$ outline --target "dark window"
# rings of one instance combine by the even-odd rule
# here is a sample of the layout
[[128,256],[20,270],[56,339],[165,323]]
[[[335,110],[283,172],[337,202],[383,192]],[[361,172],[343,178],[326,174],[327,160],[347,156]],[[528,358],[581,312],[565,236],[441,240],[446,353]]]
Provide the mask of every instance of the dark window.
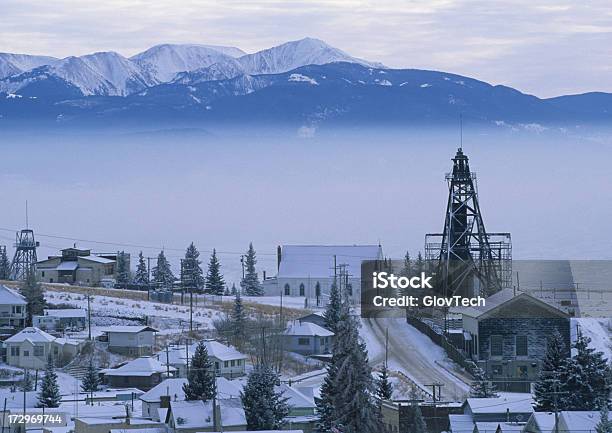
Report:
[[298,345],[310,345],[310,339],[308,338],[298,338]]
[[517,335],[516,338],[516,356],[528,356],[528,341],[527,336],[523,335]]
[[494,335],[490,337],[490,353],[492,357],[499,357],[503,356],[503,337],[498,335]]
[[500,365],[493,365],[491,371],[492,369],[492,375],[495,376],[501,376],[503,373],[503,367]]
[[41,273],[42,278],[43,277],[45,277],[45,273],[43,270]]
[[518,366],[517,368],[517,372],[519,377],[524,378],[528,377],[528,367],[524,365],[522,366]]
[[299,296],[305,296],[305,287],[303,283],[301,285],[300,283],[299,290]]
[[289,294],[290,296],[290,288],[289,284],[285,284],[284,289],[284,294],[288,296]]
[[44,356],[44,347],[42,346],[34,346],[34,356]]

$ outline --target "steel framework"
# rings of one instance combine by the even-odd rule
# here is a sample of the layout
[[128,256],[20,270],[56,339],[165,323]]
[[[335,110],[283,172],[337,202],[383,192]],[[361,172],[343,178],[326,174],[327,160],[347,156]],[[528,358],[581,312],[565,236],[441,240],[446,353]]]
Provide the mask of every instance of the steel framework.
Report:
[[446,175],[449,191],[443,233],[430,233],[426,235],[425,244],[426,259],[431,263],[436,265],[438,277],[445,295],[459,294],[465,296],[487,296],[512,285],[512,250],[510,233],[487,233],[480,210],[475,173],[470,171],[468,158],[460,147],[453,159],[453,171]]
[[16,250],[11,265],[11,278],[14,280],[18,280],[25,281],[30,272],[34,272],[37,260],[36,248],[39,246],[39,242],[35,241],[34,232],[30,229],[24,229],[16,233],[16,241],[15,245]]

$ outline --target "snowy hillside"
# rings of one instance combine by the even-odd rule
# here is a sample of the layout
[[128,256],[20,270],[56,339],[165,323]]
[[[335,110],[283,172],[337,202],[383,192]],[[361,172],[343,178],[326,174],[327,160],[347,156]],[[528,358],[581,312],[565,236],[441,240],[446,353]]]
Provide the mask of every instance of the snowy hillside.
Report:
[[46,56],[37,56],[21,54],[0,53],[0,79],[1,79],[41,66],[51,64],[59,60],[55,58]]

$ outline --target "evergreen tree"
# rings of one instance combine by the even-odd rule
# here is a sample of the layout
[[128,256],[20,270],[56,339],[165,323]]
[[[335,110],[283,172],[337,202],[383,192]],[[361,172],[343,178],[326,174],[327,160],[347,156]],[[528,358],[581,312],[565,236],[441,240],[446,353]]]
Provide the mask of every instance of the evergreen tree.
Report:
[[189,368],[187,379],[189,382],[183,385],[186,400],[200,400],[207,401],[212,399],[216,391],[216,382],[213,365],[209,358],[206,347],[203,342],[199,342]]
[[257,262],[256,257],[256,253],[251,242],[245,258],[245,276],[241,282],[241,286],[247,296],[261,296],[264,294],[262,286],[258,278],[255,266]]
[[23,378],[20,382],[20,390],[23,391],[28,392],[33,390],[34,386],[32,378],[30,373],[29,370],[25,370]]
[[425,261],[422,256],[421,252],[419,250],[414,268],[416,276],[422,274],[420,273],[425,271],[425,267],[426,265]]
[[339,288],[335,282],[331,285],[329,302],[323,315],[325,328],[335,333],[336,331],[336,327],[340,319],[341,305],[342,303]]
[[220,271],[220,263],[216,255],[216,251],[217,250],[213,249],[209,264],[205,283],[207,291],[213,294],[220,295],[224,294],[225,284],[224,278]]
[[408,251],[407,251],[404,258],[403,263],[403,267],[401,273],[402,276],[406,276],[407,277],[412,276],[412,263],[410,255]]
[[600,412],[600,420],[596,426],[596,433],[612,433],[612,421],[609,420],[609,412],[608,408],[604,405]]
[[130,281],[130,272],[128,260],[128,255],[123,251],[117,252],[116,273],[116,287],[121,288],[126,288]]
[[239,292],[238,291],[236,287],[235,283],[232,283],[232,286],[230,292],[231,295],[235,295]]
[[46,302],[44,298],[44,294],[42,286],[39,283],[34,272],[27,272],[26,279],[22,290],[22,294],[26,301],[26,326],[32,326],[32,317],[36,315],[42,315],[44,312],[44,307],[46,306]]
[[321,390],[320,398],[316,400],[317,408],[320,418],[317,428],[318,432],[328,432],[333,428],[338,428],[344,433],[358,433],[363,432],[374,433],[385,432],[379,405],[374,400],[376,388],[370,367],[368,363],[367,350],[364,342],[360,341],[357,320],[351,315],[347,301],[342,306],[332,353],[332,358],[327,370],[327,375]]
[[192,241],[186,250],[185,256],[182,263],[181,276],[181,282],[184,288],[195,291],[201,291],[204,286],[204,278],[199,257],[200,254]]
[[242,302],[240,293],[236,292],[235,296],[233,309],[230,315],[231,326],[233,345],[241,349],[246,336],[246,327],[247,319]]
[[147,286],[149,283],[149,277],[148,273],[147,264],[143,255],[142,251],[139,251],[138,262],[134,280],[134,283],[141,286]]
[[247,421],[247,430],[251,431],[266,430],[279,430],[283,427],[284,419],[289,413],[290,408],[287,404],[288,399],[284,397],[282,392],[277,392],[275,388],[279,380],[278,376],[270,367],[263,365],[258,365],[249,375],[243,392],[241,392],[241,398]]
[[155,266],[152,271],[153,282],[160,288],[171,289],[173,286],[175,279],[175,277],[171,270],[171,267],[165,256],[163,249],[159,254],[157,258],[157,262]]
[[564,376],[567,367],[569,351],[567,349],[559,332],[555,330],[548,341],[546,353],[543,361],[538,380],[534,385],[534,398],[537,411],[545,411],[549,412],[554,410],[554,392],[558,392],[562,384],[565,383]]
[[392,396],[393,391],[393,387],[389,379],[388,373],[388,369],[386,364],[384,364],[379,375],[377,391],[377,396],[382,400],[390,400]]
[[474,376],[474,380],[471,385],[471,389],[470,396],[473,398],[488,398],[497,397],[498,395],[494,386],[488,379],[484,371],[476,365]]
[[61,397],[53,362],[52,358],[49,356],[43,380],[41,386],[41,391],[38,397],[38,407],[53,408],[59,407]]
[[0,280],[9,280],[10,278],[10,262],[7,255],[6,248],[1,248],[0,251]]
[[591,339],[581,334],[579,334],[575,343],[576,354],[568,363],[566,371],[566,380],[563,390],[568,393],[563,400],[563,409],[577,411],[588,411],[599,410],[603,405],[607,407],[609,403],[610,387],[610,370],[606,360],[603,356],[603,352],[598,352],[589,346]]
[[408,411],[407,416],[406,423],[411,433],[427,433],[427,428],[420,407],[418,403],[418,396],[416,388],[413,385],[410,395],[412,402]]
[[92,362],[90,362],[86,374],[82,380],[81,388],[83,392],[94,392],[99,390],[100,380],[98,370],[94,366]]

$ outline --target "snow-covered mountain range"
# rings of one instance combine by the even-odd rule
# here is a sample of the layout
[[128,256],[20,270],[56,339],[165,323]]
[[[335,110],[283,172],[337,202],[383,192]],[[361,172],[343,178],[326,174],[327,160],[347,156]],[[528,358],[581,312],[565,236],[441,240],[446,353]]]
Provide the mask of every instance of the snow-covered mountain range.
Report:
[[273,74],[286,72],[299,67],[312,64],[319,65],[336,62],[347,62],[379,67],[383,65],[355,58],[317,39],[306,38],[287,43],[251,54],[247,54],[238,48],[212,45],[188,45],[166,44],[155,46],[131,57],[127,58],[115,52],[100,52],[82,56],[72,56],[62,59],[51,57],[18,54],[0,53],[0,92],[15,94],[26,87],[34,85],[40,87],[43,81],[63,82],[68,87],[74,88],[84,96],[126,96],[162,83],[175,82],[185,84],[232,78],[242,75]]

